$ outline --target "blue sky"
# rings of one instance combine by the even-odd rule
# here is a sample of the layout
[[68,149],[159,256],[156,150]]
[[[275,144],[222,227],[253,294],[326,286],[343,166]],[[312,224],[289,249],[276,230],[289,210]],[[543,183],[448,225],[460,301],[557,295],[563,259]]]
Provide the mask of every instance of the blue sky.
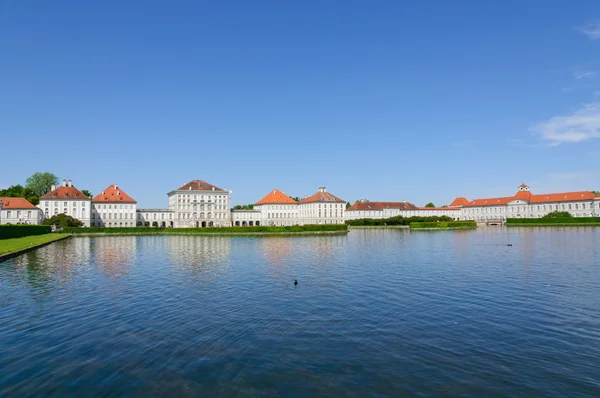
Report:
[[138,200],[138,207],[167,207],[166,193],[197,177],[233,191],[233,204],[254,203],[275,187],[293,196],[311,195],[320,185],[346,200],[407,200],[419,205],[448,203],[457,196],[476,197],[512,195],[523,181],[537,193],[600,188],[600,1],[573,2],[523,1],[484,2],[478,1],[297,1],[152,2],[8,1],[0,3],[0,139],[3,169],[0,175],[0,187],[21,183],[35,171],[50,171],[95,194],[114,182]]

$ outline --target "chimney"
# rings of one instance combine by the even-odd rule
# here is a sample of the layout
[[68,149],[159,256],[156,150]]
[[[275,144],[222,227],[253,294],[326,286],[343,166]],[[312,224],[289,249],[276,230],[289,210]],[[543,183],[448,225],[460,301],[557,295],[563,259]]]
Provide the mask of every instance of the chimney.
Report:
[[215,187],[212,187],[212,191],[215,191]]
[[68,180],[68,186],[71,187],[72,187],[72,180]]
[[326,187],[319,187],[319,192],[323,193],[327,192],[327,191]]
[[57,188],[56,187],[53,183],[51,186],[51,191],[53,191]]
[[115,190],[118,190],[118,186],[115,184],[114,186]]
[[63,179],[62,184],[63,187],[66,187],[66,181],[67,180]]
[[192,187],[190,185],[189,188],[190,192],[192,189]]

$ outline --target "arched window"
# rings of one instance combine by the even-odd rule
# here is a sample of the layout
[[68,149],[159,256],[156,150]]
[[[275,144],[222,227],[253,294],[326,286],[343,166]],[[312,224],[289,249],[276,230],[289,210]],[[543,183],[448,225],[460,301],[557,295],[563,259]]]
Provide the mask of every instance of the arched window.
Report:
[[193,218],[196,219],[197,218],[197,214],[195,211],[193,214]]

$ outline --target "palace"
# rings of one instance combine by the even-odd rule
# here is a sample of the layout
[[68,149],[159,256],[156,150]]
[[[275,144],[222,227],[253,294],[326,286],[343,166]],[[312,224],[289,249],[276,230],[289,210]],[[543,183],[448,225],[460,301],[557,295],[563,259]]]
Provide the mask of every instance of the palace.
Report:
[[168,193],[168,206],[164,209],[137,209],[137,201],[115,184],[110,185],[94,198],[88,197],[75,187],[71,180],[63,180],[60,187],[52,186],[50,192],[40,198],[40,202],[36,207],[23,198],[0,198],[0,224],[39,224],[45,219],[63,213],[79,220],[87,227],[128,227],[143,226],[177,228],[194,228],[240,226],[287,226],[313,224],[341,224],[348,220],[367,218],[382,219],[399,216],[407,217],[447,216],[455,220],[474,220],[478,222],[503,221],[509,218],[539,218],[553,211],[567,211],[575,217],[600,216],[600,195],[590,191],[569,192],[546,194],[532,194],[527,184],[521,184],[513,196],[469,200],[463,197],[456,198],[450,205],[441,207],[418,207],[408,201],[392,202],[372,202],[365,200],[358,201],[347,208],[345,201],[327,191],[326,187],[320,187],[315,194],[296,200],[275,188],[254,204],[252,210],[231,210],[232,191],[221,188],[201,180],[193,180]]
[[230,206],[231,192],[201,180],[194,180],[168,193],[168,209],[138,209],[137,226],[151,226],[185,228],[222,227],[231,226]]
[[435,208],[419,207],[407,202],[377,202],[359,201],[346,209],[346,219],[375,218],[387,218],[397,216],[409,217],[416,216],[448,216],[455,220],[473,220],[481,222],[492,221],[502,221],[508,218],[540,218],[553,211],[567,211],[575,217],[585,217],[600,216],[600,196],[590,191],[571,192],[533,195],[526,184],[522,184],[515,195],[506,197],[469,200],[463,197],[457,197],[448,207]]

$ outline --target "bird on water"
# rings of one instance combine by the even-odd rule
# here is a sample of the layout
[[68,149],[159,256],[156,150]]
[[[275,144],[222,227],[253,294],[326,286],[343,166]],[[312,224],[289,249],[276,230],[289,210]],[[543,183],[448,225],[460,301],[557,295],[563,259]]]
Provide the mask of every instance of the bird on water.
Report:
[[294,282],[294,285],[298,285],[298,281],[296,279]]

